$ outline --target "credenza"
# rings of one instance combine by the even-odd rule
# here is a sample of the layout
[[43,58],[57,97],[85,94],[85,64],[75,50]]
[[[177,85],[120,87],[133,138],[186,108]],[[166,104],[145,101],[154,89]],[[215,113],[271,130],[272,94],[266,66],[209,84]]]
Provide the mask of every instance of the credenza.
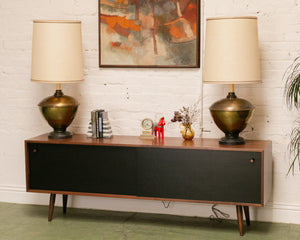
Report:
[[270,141],[252,140],[246,141],[246,145],[232,146],[219,145],[218,139],[211,139],[197,138],[192,141],[185,141],[181,138],[148,139],[144,140],[136,136],[115,136],[110,139],[97,139],[89,138],[82,134],[77,134],[68,139],[48,139],[47,133],[37,137],[25,140],[26,162],[26,183],[28,192],[49,193],[50,197],[48,220],[52,220],[56,194],[63,194],[63,210],[66,214],[68,195],[79,195],[172,201],[179,201],[218,204],[227,204],[236,206],[240,235],[244,235],[243,222],[243,213],[245,214],[246,222],[250,226],[249,206],[258,207],[263,207],[271,194],[272,184],[272,145]]

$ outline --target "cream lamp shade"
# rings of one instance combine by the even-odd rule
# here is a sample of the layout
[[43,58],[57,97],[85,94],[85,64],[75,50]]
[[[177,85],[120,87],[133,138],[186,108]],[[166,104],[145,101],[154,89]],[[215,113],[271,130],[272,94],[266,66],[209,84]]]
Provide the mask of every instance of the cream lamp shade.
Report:
[[34,20],[33,23],[32,57],[31,74],[31,80],[36,82],[49,83],[54,83],[58,84],[63,83],[71,83],[81,81],[83,81],[83,57],[82,48],[81,25],[81,21],[70,21],[48,20]]
[[257,17],[233,17],[231,18],[208,18],[206,22],[205,53],[203,75],[203,83],[224,84],[237,84],[258,83],[261,81],[260,66],[260,59],[258,39],[257,21]]

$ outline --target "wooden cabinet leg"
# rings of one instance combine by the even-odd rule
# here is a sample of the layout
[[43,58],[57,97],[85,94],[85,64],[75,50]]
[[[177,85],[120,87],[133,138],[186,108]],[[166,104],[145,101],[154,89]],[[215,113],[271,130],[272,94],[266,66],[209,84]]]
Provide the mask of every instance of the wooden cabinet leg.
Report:
[[250,217],[249,210],[249,206],[244,206],[243,209],[244,207],[244,211],[246,220],[247,226],[250,226]]
[[56,194],[50,194],[49,210],[48,215],[48,221],[51,221],[53,216],[54,207],[55,203]]
[[241,206],[236,206],[237,211],[237,215],[239,228],[240,236],[243,236],[244,235],[243,224],[243,207]]
[[63,213],[66,214],[67,207],[68,195],[63,195]]

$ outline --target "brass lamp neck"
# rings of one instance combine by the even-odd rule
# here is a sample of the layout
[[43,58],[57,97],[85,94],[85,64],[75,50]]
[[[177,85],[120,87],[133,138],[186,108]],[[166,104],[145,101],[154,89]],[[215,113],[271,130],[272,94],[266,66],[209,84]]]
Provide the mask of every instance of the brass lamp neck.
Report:
[[229,92],[234,92],[234,84],[229,84]]
[[228,94],[226,98],[229,99],[236,99],[237,97],[234,92],[228,92]]
[[64,96],[63,92],[61,91],[63,90],[56,90],[55,95],[54,93],[54,97],[60,97]]
[[56,91],[54,95],[54,97],[60,97],[64,96],[64,95],[61,89],[61,84],[59,83],[57,84],[56,85]]
[[57,84],[56,85],[56,90],[61,90],[61,84],[59,83]]

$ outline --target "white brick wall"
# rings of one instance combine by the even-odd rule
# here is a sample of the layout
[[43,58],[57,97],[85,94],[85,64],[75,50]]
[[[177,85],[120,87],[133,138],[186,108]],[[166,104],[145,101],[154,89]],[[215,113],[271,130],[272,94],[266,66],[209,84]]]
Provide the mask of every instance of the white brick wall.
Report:
[[[91,110],[100,107],[108,110],[114,134],[139,135],[139,121],[145,117],[157,118],[164,116],[170,120],[174,111],[184,105],[189,105],[198,99],[203,92],[203,117],[204,137],[218,137],[223,134],[216,128],[209,115],[208,108],[214,101],[226,96],[228,86],[205,85],[202,90],[201,69],[180,70],[162,69],[98,69],[98,39],[97,0],[26,0],[0,0],[0,102],[2,106],[0,116],[0,201],[48,204],[47,196],[25,193],[24,143],[25,139],[51,130],[39,112],[37,105],[40,100],[54,93],[55,86],[30,82],[32,19],[78,19],[82,21],[85,68],[85,80],[83,84],[63,85],[63,90],[66,94],[76,97],[80,102],[80,107],[75,120],[69,129],[79,133],[85,133]],[[285,70],[295,57],[300,55],[300,0],[203,0],[202,6],[203,18],[215,16],[253,15],[258,17],[260,45],[262,54],[263,84],[236,86],[237,95],[252,102],[256,108],[253,118],[243,135],[249,139],[268,139],[273,141],[274,179],[273,200],[263,209],[252,209],[255,219],[267,221],[278,221],[300,223],[300,187],[300,173],[287,177],[288,161],[287,146],[289,139],[289,133],[298,114],[297,112],[289,112],[284,105],[282,76]],[[79,197],[72,197],[71,204],[76,207],[89,207],[133,211],[157,212],[175,214],[206,216],[210,213],[208,205],[181,203],[173,203],[167,211],[160,202]],[[180,136],[176,125],[167,125],[166,136]],[[234,210],[229,207],[225,208],[235,217]],[[200,126],[196,126],[196,134],[200,136]]]

